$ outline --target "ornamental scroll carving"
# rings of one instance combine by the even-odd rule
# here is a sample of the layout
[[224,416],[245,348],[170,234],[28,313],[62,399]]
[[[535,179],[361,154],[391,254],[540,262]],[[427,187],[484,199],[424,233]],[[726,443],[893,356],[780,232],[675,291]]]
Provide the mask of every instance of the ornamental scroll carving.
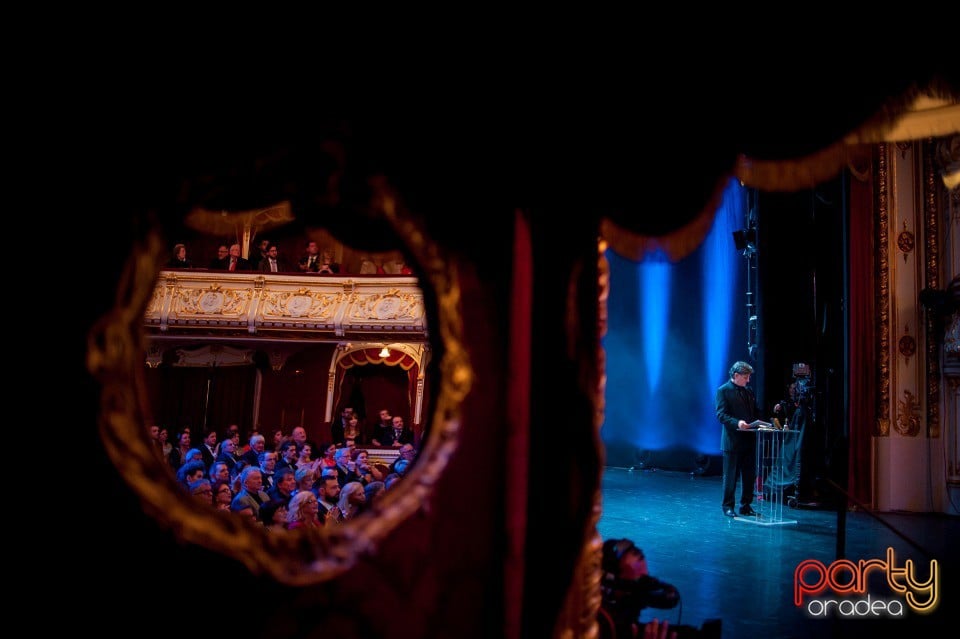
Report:
[[231,289],[215,284],[207,289],[179,289],[174,296],[172,312],[178,315],[219,315],[227,317],[238,317],[247,311],[252,295],[252,291],[248,289]]
[[340,293],[336,294],[327,294],[302,288],[296,291],[266,291],[263,296],[262,305],[262,311],[264,319],[289,318],[304,318],[323,321],[328,321],[332,319],[336,310],[344,295]]
[[920,406],[915,395],[910,390],[903,390],[904,399],[898,401],[898,407],[895,425],[896,431],[901,435],[909,437],[915,437],[920,431],[921,420],[920,417]]
[[392,289],[385,293],[365,295],[361,294],[356,295],[354,305],[349,314],[350,321],[360,321],[364,320],[414,322],[422,315],[422,296],[406,293],[402,293],[397,289]]

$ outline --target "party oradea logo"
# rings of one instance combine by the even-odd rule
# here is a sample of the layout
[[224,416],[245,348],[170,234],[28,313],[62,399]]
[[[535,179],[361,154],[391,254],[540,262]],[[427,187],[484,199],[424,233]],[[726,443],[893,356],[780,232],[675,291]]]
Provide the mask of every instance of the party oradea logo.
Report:
[[840,558],[828,565],[816,560],[806,560],[797,565],[794,575],[794,604],[813,618],[836,617],[850,619],[904,618],[910,611],[920,614],[930,614],[936,609],[940,599],[940,577],[938,561],[931,559],[927,575],[918,575],[917,565],[909,559],[899,566],[893,548],[887,548],[886,559],[862,559],[857,562]]

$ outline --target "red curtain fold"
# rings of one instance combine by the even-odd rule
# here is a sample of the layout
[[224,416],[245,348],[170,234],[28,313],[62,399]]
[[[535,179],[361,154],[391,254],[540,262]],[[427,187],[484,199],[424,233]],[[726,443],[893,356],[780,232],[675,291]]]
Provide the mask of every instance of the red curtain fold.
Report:
[[361,366],[369,364],[384,364],[392,366],[399,366],[404,370],[408,371],[417,366],[416,360],[408,354],[398,350],[391,350],[389,356],[384,358],[380,356],[380,349],[374,348],[369,348],[352,352],[340,360],[339,364],[342,368],[347,369],[353,366]]

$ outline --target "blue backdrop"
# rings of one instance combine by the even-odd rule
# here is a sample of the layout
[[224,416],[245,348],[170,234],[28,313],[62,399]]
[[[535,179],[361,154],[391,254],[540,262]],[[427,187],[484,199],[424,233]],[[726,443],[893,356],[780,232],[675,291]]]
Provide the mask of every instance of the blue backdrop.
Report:
[[607,370],[605,422],[600,433],[607,449],[608,466],[633,466],[643,459],[649,464],[666,468],[692,468],[697,454],[720,455],[720,427],[714,412],[715,391],[727,378],[727,371],[734,360],[747,359],[746,259],[736,250],[731,233],[744,227],[748,193],[735,179],[730,181],[708,237],[694,253],[674,264],[659,256],[649,257],[640,263],[620,257],[608,249],[606,256],[610,265],[610,292],[608,302],[608,330],[604,340]]

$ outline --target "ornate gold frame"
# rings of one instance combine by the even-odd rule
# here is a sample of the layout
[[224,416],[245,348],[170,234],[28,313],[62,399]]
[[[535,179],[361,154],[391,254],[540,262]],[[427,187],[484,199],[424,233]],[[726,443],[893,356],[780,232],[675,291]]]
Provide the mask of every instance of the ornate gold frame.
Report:
[[303,585],[330,580],[350,568],[359,556],[375,554],[379,542],[414,513],[428,507],[432,492],[457,445],[461,404],[471,385],[473,374],[462,340],[459,281],[455,264],[441,257],[440,249],[426,235],[384,180],[371,180],[372,195],[371,208],[389,222],[418,263],[422,285],[431,286],[436,298],[436,320],[433,334],[443,345],[438,371],[437,397],[431,430],[415,467],[395,492],[387,493],[371,514],[341,526],[272,535],[254,523],[211,510],[185,497],[149,443],[143,410],[145,345],[143,315],[155,288],[161,256],[167,252],[156,227],[134,245],[118,285],[115,307],[95,324],[88,335],[87,368],[101,384],[99,426],[104,448],[122,476],[140,499],[144,511],[186,543],[197,544],[238,560],[253,572],[267,574],[284,584]]

